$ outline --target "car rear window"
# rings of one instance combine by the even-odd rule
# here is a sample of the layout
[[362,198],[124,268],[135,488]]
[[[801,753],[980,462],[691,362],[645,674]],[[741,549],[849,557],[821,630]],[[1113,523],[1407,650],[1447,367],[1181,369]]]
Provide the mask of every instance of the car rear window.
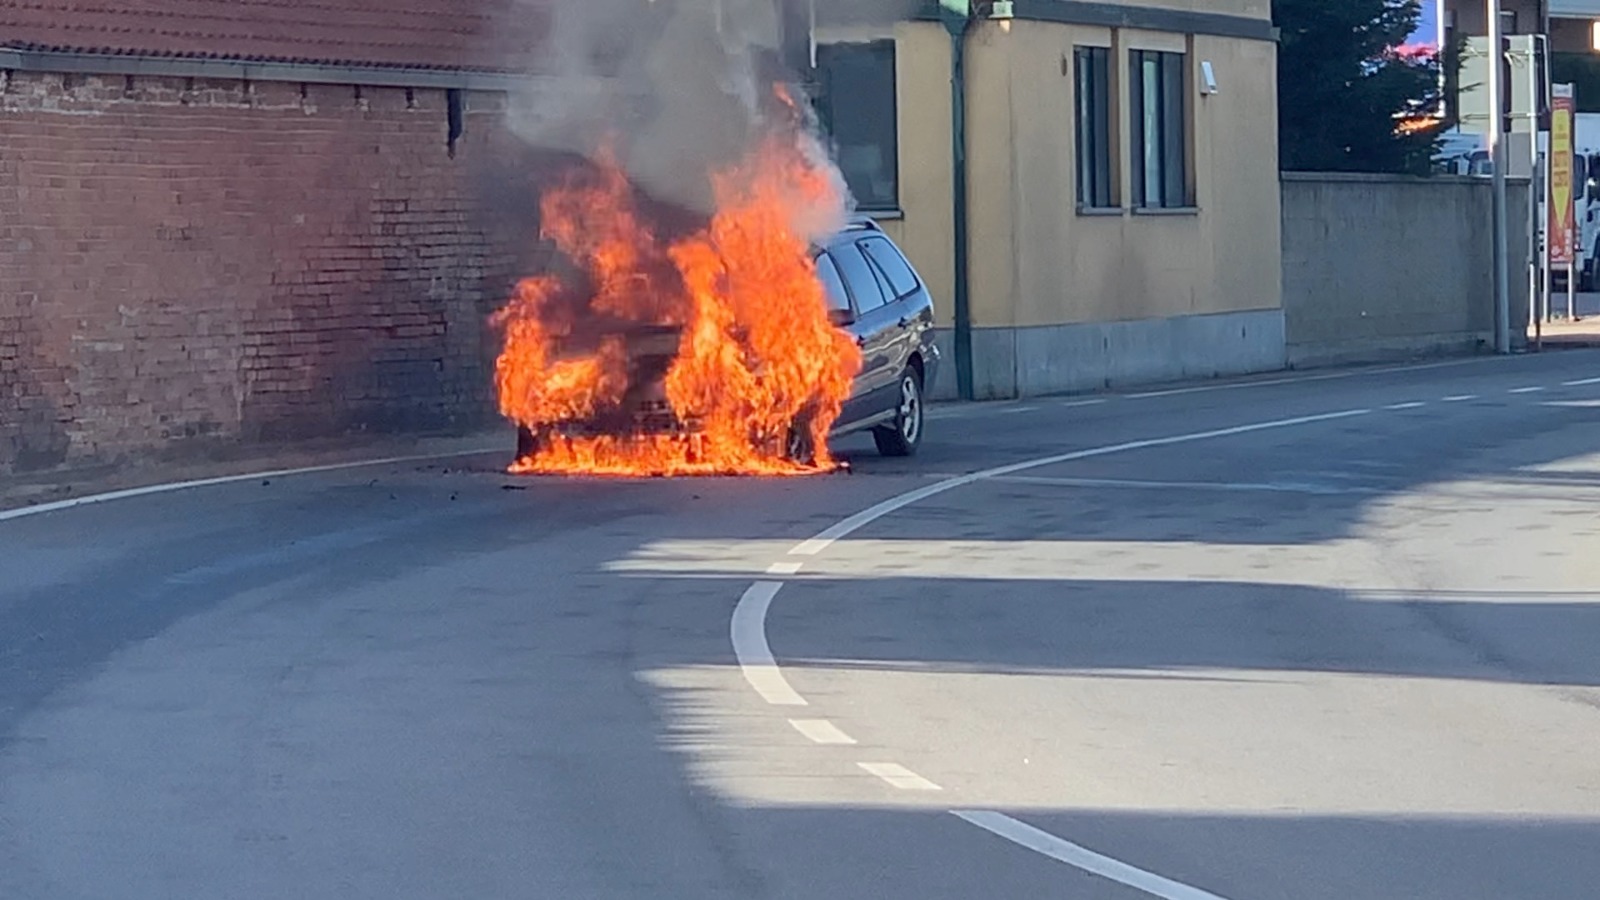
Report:
[[897,248],[884,237],[870,237],[862,240],[859,245],[888,280],[896,299],[903,298],[915,292],[919,286],[917,276]]

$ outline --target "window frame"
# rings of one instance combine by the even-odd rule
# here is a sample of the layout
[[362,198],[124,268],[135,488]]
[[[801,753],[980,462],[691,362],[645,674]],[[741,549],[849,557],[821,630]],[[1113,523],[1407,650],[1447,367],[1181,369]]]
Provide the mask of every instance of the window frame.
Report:
[[[1143,211],[1185,211],[1195,209],[1192,133],[1189,120],[1194,108],[1190,95],[1193,82],[1190,52],[1136,48],[1128,52],[1128,76],[1129,159],[1133,207]],[[1147,63],[1154,72],[1154,82],[1146,77]],[[1147,125],[1155,125],[1155,137],[1150,138]],[[1150,99],[1155,100],[1155,114],[1150,116]],[[1152,178],[1152,160],[1155,164]]]
[[861,211],[867,213],[899,214],[903,186],[900,159],[899,106],[899,59],[897,43],[892,37],[867,41],[840,41],[818,45],[813,80],[812,104],[835,159],[848,184],[850,172],[841,156],[835,105],[834,70],[830,64],[834,58],[849,54],[878,57],[877,62],[886,63],[889,103],[886,117],[873,117],[867,127],[885,129],[872,137],[885,139],[876,142],[884,154],[885,173],[889,182],[888,196],[863,196],[858,184],[849,184],[849,188]]
[[1118,129],[1115,47],[1100,45],[1075,45],[1073,49],[1074,126],[1076,205],[1080,211],[1121,210],[1121,189],[1116,150]]

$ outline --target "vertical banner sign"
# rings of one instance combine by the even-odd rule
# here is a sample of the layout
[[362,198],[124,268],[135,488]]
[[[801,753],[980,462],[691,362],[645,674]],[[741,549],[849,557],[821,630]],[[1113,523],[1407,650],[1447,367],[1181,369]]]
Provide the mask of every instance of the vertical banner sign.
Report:
[[1574,211],[1575,207],[1574,182],[1573,118],[1575,105],[1573,85],[1553,85],[1549,148],[1550,170],[1550,194],[1547,242],[1550,266],[1568,266],[1574,264],[1573,243]]

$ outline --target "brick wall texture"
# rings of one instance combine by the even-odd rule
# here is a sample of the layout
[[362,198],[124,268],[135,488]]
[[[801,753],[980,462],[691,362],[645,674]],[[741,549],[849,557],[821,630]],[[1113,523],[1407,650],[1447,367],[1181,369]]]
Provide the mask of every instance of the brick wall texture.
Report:
[[496,338],[486,321],[515,276],[514,241],[479,214],[472,160],[491,154],[502,136],[498,96],[469,94],[465,133],[450,157],[445,91],[0,72],[0,474],[204,453],[218,445],[302,439],[367,430],[463,430],[492,421],[491,367]]

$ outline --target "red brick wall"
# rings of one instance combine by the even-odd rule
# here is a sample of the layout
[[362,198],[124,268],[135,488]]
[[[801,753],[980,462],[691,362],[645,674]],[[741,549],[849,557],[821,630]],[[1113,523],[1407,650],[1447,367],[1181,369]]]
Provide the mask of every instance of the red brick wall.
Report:
[[466,133],[453,160],[448,154],[445,91],[15,73],[0,76],[0,473],[202,452],[219,445],[331,435],[357,430],[462,429],[492,420],[490,367],[495,341],[484,320],[505,294],[516,265],[476,210],[472,164],[492,154],[502,136],[495,95],[469,95]]

